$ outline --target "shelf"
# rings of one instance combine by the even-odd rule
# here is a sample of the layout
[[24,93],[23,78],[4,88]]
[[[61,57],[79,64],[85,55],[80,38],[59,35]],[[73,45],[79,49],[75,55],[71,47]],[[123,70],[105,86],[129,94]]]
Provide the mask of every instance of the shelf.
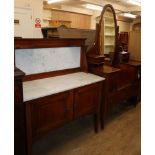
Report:
[[106,44],[103,46],[114,46],[114,44]]
[[105,25],[105,27],[114,28],[114,26],[112,25]]
[[54,20],[49,17],[47,17],[42,20],[47,21],[49,22],[49,26],[56,27],[62,26],[63,25],[67,27],[71,27],[71,23],[73,23],[71,21],[61,20]]
[[105,34],[105,36],[110,37],[115,37],[115,34]]
[[52,19],[50,18],[43,18],[44,21],[50,21]]
[[105,16],[104,17],[104,18],[110,20],[114,20],[113,17]]

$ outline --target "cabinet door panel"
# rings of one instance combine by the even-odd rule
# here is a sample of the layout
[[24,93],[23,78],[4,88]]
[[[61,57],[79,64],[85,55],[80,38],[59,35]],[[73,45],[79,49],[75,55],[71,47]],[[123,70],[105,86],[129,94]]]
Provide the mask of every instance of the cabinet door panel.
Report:
[[98,111],[100,105],[100,101],[99,94],[101,92],[100,89],[99,84],[94,84],[92,85],[87,86],[80,88],[76,89],[75,92],[75,109],[74,107],[75,113],[75,117],[77,117],[90,113],[94,113]]
[[32,121],[32,135],[36,138],[40,136],[48,131],[52,129],[60,126],[73,119],[73,93],[71,92],[66,92],[55,95],[47,96],[42,98],[31,101],[32,103],[31,117]]

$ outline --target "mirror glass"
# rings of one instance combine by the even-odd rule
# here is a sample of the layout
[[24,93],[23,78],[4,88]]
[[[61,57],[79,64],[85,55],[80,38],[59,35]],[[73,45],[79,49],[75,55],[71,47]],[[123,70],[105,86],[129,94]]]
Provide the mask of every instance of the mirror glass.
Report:
[[113,53],[115,49],[115,24],[114,15],[112,11],[111,7],[106,7],[105,11],[101,14],[101,18],[102,17],[100,22],[101,26],[100,33],[100,54],[104,54],[105,56],[109,56],[111,52],[112,53]]

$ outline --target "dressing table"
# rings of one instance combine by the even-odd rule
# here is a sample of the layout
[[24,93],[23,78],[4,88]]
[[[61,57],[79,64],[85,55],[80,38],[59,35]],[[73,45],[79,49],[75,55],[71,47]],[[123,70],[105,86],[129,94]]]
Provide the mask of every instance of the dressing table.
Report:
[[101,13],[99,24],[96,25],[96,39],[93,46],[92,47],[87,53],[88,69],[89,72],[106,78],[105,83],[105,88],[103,91],[105,95],[103,98],[103,101],[101,107],[101,125],[103,129],[104,127],[104,120],[114,108],[120,104],[124,101],[130,100],[135,105],[138,101],[139,96],[140,88],[140,62],[137,62],[129,60],[129,53],[127,53],[126,57],[121,58],[121,47],[119,46],[118,37],[118,30],[115,11],[112,5],[108,4],[103,7],[103,9]]

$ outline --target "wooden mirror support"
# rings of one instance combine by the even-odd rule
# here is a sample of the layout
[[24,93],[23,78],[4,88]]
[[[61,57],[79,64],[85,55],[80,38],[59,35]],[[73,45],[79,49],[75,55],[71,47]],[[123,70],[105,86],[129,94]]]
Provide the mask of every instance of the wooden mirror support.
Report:
[[[111,55],[109,54],[113,54],[114,59],[117,55],[115,54],[117,50],[117,42],[118,34],[117,27],[117,23],[115,11],[112,5],[110,4],[106,4],[108,5],[105,5],[101,13],[99,24],[96,24],[96,37],[94,45],[87,53],[87,57],[89,66],[95,65],[100,66],[98,65],[103,65],[105,57]],[[113,44],[105,44],[106,42],[105,43],[106,36],[110,38],[113,37],[112,39],[113,40],[109,42]],[[105,45],[108,46],[113,46],[111,50],[108,50],[108,54],[105,50]],[[112,20],[112,23],[108,23],[108,20]],[[109,30],[107,33],[106,30],[107,28],[113,30]],[[116,61],[114,61],[110,63],[112,63],[112,64]],[[107,20],[106,20],[106,18],[109,19]],[[113,32],[110,32],[111,31]]]

